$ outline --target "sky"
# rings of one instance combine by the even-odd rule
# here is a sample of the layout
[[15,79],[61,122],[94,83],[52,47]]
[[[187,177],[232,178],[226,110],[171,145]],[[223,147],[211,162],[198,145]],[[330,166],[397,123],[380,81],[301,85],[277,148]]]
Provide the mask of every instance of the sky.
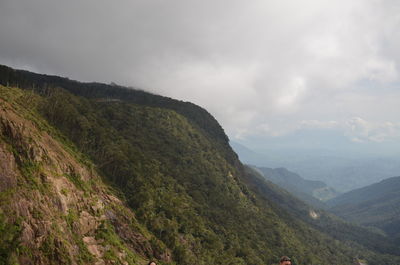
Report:
[[223,1],[219,0],[120,0],[116,1],[96,0],[0,0],[0,63],[37,72],[64,76],[82,81],[97,81],[141,88],[151,92],[195,103],[207,109],[220,122],[231,139],[250,146],[268,149],[271,144],[284,147],[339,149],[351,148],[373,152],[379,149],[383,153],[400,149],[400,30],[400,0],[290,0]]

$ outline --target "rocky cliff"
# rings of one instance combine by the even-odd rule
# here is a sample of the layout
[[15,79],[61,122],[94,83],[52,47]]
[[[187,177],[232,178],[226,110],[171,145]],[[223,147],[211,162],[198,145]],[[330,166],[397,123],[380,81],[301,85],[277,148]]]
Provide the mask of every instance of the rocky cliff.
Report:
[[[146,260],[155,257],[161,260],[170,261],[170,254],[167,249],[155,249],[153,241],[158,241],[138,223],[133,212],[125,206],[123,202],[115,196],[113,190],[105,185],[92,165],[80,154],[69,148],[60,140],[50,134],[51,127],[30,109],[18,104],[16,99],[24,94],[17,90],[1,87],[3,98],[0,98],[0,254],[0,264],[144,264]],[[11,103],[4,100],[5,94],[9,96]]]

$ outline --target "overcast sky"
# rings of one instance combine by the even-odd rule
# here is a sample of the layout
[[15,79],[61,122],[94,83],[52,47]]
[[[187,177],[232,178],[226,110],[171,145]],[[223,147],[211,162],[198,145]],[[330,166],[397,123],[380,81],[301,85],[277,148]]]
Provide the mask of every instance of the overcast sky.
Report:
[[400,0],[255,0],[249,1],[193,0],[68,0],[0,0],[0,63],[37,72],[60,75],[83,81],[97,81],[139,87],[159,94],[193,102],[206,108],[220,121],[231,139],[254,146],[273,141],[284,143],[287,139],[308,134],[306,144],[311,146],[316,138],[322,144],[316,147],[334,148],[337,142],[329,140],[332,135],[342,139],[341,144],[394,146],[400,142],[400,89],[399,85],[400,41]]

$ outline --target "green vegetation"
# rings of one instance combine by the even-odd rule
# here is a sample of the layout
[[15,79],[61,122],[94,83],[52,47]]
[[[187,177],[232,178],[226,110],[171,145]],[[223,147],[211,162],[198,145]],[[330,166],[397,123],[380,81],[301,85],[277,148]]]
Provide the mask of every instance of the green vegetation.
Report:
[[90,192],[91,188],[88,182],[82,180],[82,177],[78,174],[74,172],[68,174],[64,174],[64,176],[68,178],[77,188],[85,192],[85,195],[89,190]]
[[[307,221],[309,207],[279,189],[272,188],[265,181],[245,169],[230,148],[225,134],[213,117],[197,106],[131,89],[94,83],[85,84],[65,79],[34,74],[0,67],[0,83],[17,85],[28,90],[36,100],[32,111],[38,113],[54,127],[45,130],[51,135],[63,142],[89,165],[91,161],[104,178],[123,198],[134,211],[139,224],[132,225],[146,228],[154,237],[150,243],[155,251],[168,249],[172,251],[172,264],[273,264],[283,254],[293,257],[294,264],[351,265],[355,257],[367,259],[370,264],[399,264],[399,258],[392,255],[380,255],[371,251],[394,254],[397,249],[376,249],[374,244],[368,245],[361,228],[359,238],[353,232],[349,238],[342,238],[346,230],[335,226],[342,223],[332,222],[330,227],[324,228],[330,219],[323,223]],[[106,258],[117,261],[117,252],[125,250],[111,223],[104,222],[97,231],[96,238],[102,240],[105,245],[113,246],[106,253]],[[78,175],[68,175],[69,179],[82,190],[89,190]],[[66,217],[68,224],[73,224],[76,217],[73,212]],[[49,250],[53,246],[49,240]],[[131,262],[136,262],[133,255]]]
[[19,221],[9,222],[4,214],[0,208],[0,264],[11,264],[15,263],[13,255],[14,255],[19,246],[19,241],[18,239],[20,235],[21,231],[21,226]]
[[52,234],[50,234],[45,237],[45,239],[40,248],[41,251],[51,264],[72,264],[72,262],[67,250],[65,247],[65,242],[63,242],[57,237]]
[[[310,216],[310,206],[299,200],[269,181],[266,181],[264,177],[257,172],[250,168],[247,168],[248,173],[253,176],[245,181],[251,189],[266,199],[275,203],[281,208],[285,209],[300,220],[306,223],[308,227],[312,227],[330,236],[335,239],[334,243],[344,242],[353,249],[364,249],[359,255],[364,256],[368,256],[369,264],[396,264],[399,259],[400,248],[392,238],[384,236],[375,230],[370,229],[346,222],[331,214],[321,209],[313,210],[317,215],[317,219]],[[381,253],[389,253],[393,255],[376,255],[369,250]],[[388,260],[387,263],[383,263],[383,260]],[[382,257],[380,262],[377,261]]]
[[122,264],[118,256],[116,250],[120,253],[124,253],[126,261],[130,264],[137,264],[138,258],[128,249],[126,247],[122,242],[120,238],[116,233],[113,226],[104,220],[99,227],[96,232],[96,240],[101,240],[102,244],[107,250],[104,255],[105,260],[117,262],[117,264]]
[[378,183],[373,184],[366,187],[351,191],[329,201],[328,204],[332,206],[331,211],[344,218],[355,223],[368,226],[372,226],[382,230],[398,244],[400,243],[400,217],[399,213],[400,197],[399,191],[400,185],[400,177],[392,177],[384,180]]
[[[100,208],[95,211],[100,193],[105,187],[97,177],[90,178],[94,166],[78,152],[74,145],[57,130],[50,126],[39,114],[36,107],[32,109],[32,105],[24,101],[34,98],[36,103],[42,100],[40,96],[15,88],[6,88],[0,85],[0,101],[2,114],[0,118],[0,154],[10,155],[10,159],[1,159],[0,170],[0,264],[92,264],[95,260],[84,241],[79,228],[81,207],[87,207],[86,211],[94,211],[98,220],[104,214]],[[77,193],[75,189],[73,196],[83,194],[79,199],[79,206],[70,208],[65,216],[62,212],[63,202],[54,190],[55,186],[52,180],[66,184],[64,177],[79,190],[84,193]],[[64,155],[52,140],[43,145],[41,139],[48,139],[46,132],[59,140],[65,150],[89,169],[89,180],[84,180],[75,170],[74,164],[77,160],[69,159],[59,164],[57,160]],[[119,240],[118,248],[122,251],[122,257],[119,264],[125,264],[124,260],[134,265],[138,259],[142,264],[143,258],[136,258],[132,251],[118,235],[114,233],[115,240]],[[126,210],[124,214],[132,219],[132,231],[140,230],[148,232],[139,224],[133,222],[134,216],[121,205],[116,212]],[[71,191],[66,188],[61,188],[60,193],[71,199]],[[60,174],[60,165],[63,169],[64,174]],[[30,94],[29,98],[25,97],[25,93]],[[2,169],[7,169],[4,175]],[[48,156],[55,153],[54,157]],[[24,216],[23,220],[18,216]]]

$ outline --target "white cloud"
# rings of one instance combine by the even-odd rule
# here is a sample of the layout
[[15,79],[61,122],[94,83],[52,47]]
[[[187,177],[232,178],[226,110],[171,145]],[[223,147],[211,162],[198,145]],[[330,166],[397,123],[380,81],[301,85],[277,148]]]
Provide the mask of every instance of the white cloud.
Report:
[[377,123],[369,122],[359,117],[356,117],[346,122],[347,127],[346,128],[346,135],[351,138],[355,142],[365,142],[370,141],[379,143],[381,142],[393,140],[400,140],[400,123],[396,123],[388,122]]
[[336,121],[328,121],[310,120],[302,120],[304,121],[300,121],[300,125],[299,128],[306,128],[323,129],[331,129],[340,127],[340,123]]
[[278,142],[286,136],[296,135],[296,133],[304,131],[335,131],[336,135],[341,135],[356,143],[367,143],[369,142],[380,143],[400,140],[400,123],[386,122],[373,122],[365,120],[359,117],[354,117],[347,120],[336,121],[332,120],[328,121],[318,120],[303,120],[295,122],[275,121],[275,124],[262,123],[252,128],[252,130],[242,130],[235,135],[235,139],[240,140],[244,140],[250,136],[266,136],[276,138]]

